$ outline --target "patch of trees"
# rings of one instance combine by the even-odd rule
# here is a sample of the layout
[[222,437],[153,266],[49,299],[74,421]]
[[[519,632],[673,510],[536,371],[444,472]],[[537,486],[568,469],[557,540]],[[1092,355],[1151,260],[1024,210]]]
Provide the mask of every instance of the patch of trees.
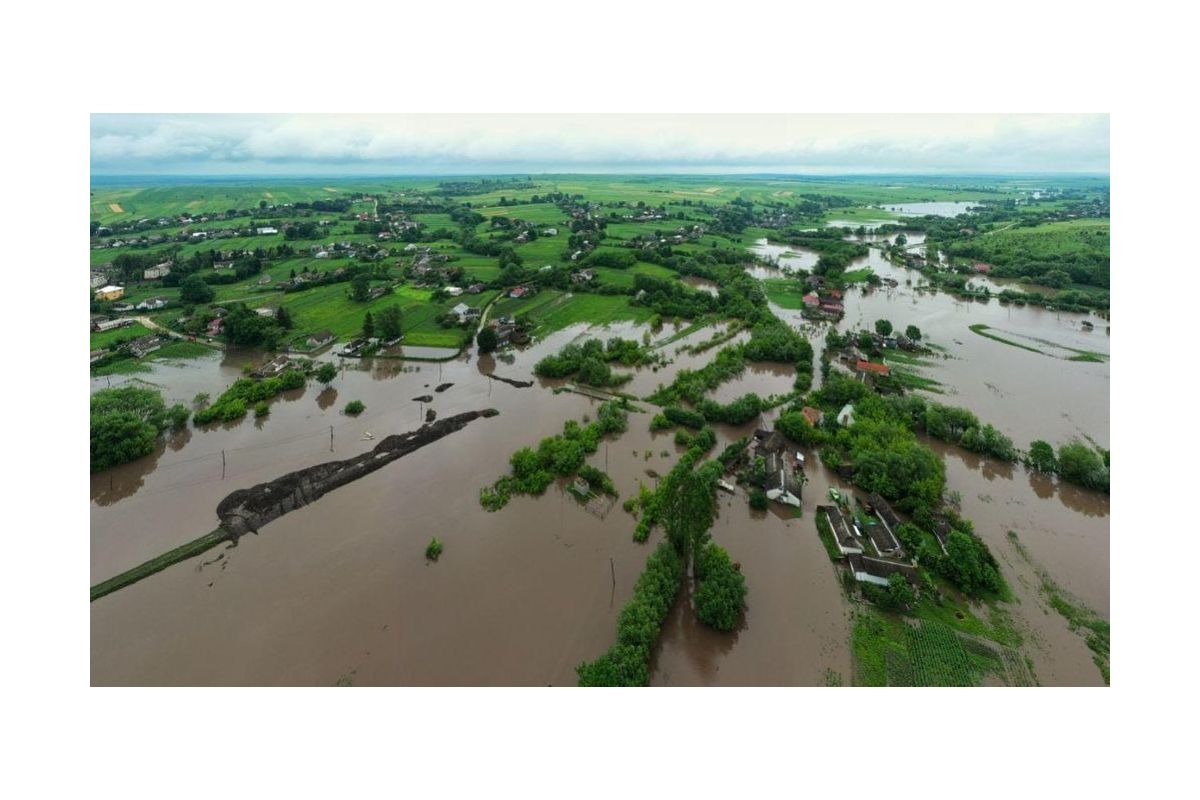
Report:
[[618,618],[616,643],[606,652],[594,661],[581,663],[576,668],[579,686],[645,686],[649,684],[649,661],[652,648],[658,636],[662,623],[670,609],[681,585],[685,572],[684,561],[670,542],[663,540],[647,560],[646,566],[635,585],[633,595],[623,608]]
[[167,408],[160,393],[155,390],[137,387],[120,387],[101,390],[93,394],[90,401],[90,470],[95,472],[140,458],[153,451],[159,434],[169,428],[180,429],[185,426],[190,412],[180,403]]
[[627,269],[633,267],[637,262],[636,255],[626,250],[596,250],[586,256],[583,260],[585,265],[591,267],[604,267],[616,269]]
[[232,306],[224,318],[223,332],[228,342],[241,347],[259,347],[265,349],[275,349],[278,345],[283,331],[274,317],[263,316],[243,304],[239,303]]
[[695,572],[699,583],[693,598],[698,619],[712,628],[723,631],[733,630],[744,607],[747,593],[745,578],[733,563],[727,550],[709,541],[699,553],[695,562]]
[[635,295],[633,303],[650,308],[666,317],[679,317],[687,319],[694,319],[716,310],[718,303],[716,298],[704,291],[691,290],[677,280],[668,280],[638,273],[634,278],[633,288]]
[[534,367],[535,374],[549,378],[562,378],[576,375],[580,381],[596,386],[609,386],[629,380],[629,375],[614,376],[608,363],[615,361],[630,367],[645,363],[652,357],[651,352],[640,346],[636,341],[614,337],[603,343],[598,339],[590,339],[581,344],[568,344],[556,354],[547,356],[537,362]]
[[697,409],[708,422],[719,422],[734,425],[739,425],[751,421],[765,409],[766,405],[756,393],[748,393],[726,404],[721,404],[714,400],[706,398],[697,403]]
[[[321,229],[317,222],[311,221],[304,221],[291,223],[284,231],[285,240],[310,240],[319,238],[321,234]],[[361,232],[356,229],[356,233]]]
[[510,459],[511,473],[496,480],[491,487],[486,487],[480,491],[480,503],[489,511],[496,511],[504,507],[514,494],[541,495],[556,476],[569,477],[581,469],[587,455],[596,452],[600,439],[607,434],[624,432],[628,424],[624,402],[610,401],[599,406],[596,420],[584,426],[573,420],[566,421],[562,434],[542,439],[536,450],[526,447],[514,453]]
[[742,344],[720,349],[713,360],[697,370],[680,369],[671,385],[660,388],[646,399],[660,405],[674,403],[680,400],[697,405],[703,400],[707,392],[741,373],[746,365]]
[[1106,450],[1099,451],[1076,438],[1066,444],[1060,446],[1057,456],[1049,443],[1041,440],[1033,441],[1024,459],[1026,464],[1032,468],[1048,474],[1055,474],[1064,480],[1086,488],[1104,492],[1109,492],[1109,474],[1110,452]]
[[293,369],[289,369],[276,376],[267,379],[239,378],[211,404],[197,411],[194,416],[195,424],[202,425],[217,421],[228,422],[235,421],[243,417],[256,403],[268,401],[283,391],[301,388],[305,385],[305,376],[303,372]]

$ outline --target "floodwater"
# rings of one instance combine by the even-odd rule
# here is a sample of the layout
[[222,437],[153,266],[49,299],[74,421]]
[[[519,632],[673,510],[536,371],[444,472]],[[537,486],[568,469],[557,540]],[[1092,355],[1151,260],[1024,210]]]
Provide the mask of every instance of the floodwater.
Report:
[[[493,406],[501,415],[481,420],[264,527],[260,533],[164,571],[91,604],[92,682],[97,685],[396,685],[573,685],[575,664],[601,654],[613,641],[617,616],[660,533],[641,546],[630,539],[636,521],[616,504],[600,519],[555,485],[540,498],[516,497],[501,511],[489,514],[478,503],[478,490],[506,472],[510,453],[560,431],[564,421],[595,415],[597,402],[532,376],[536,360],[584,336],[640,338],[646,328],[623,322],[606,328],[571,327],[510,355],[479,356],[471,349],[441,365],[385,359],[345,360],[331,388],[311,384],[272,402],[269,417],[187,431],[166,441],[150,456],[91,477],[91,576],[94,583],[213,529],[217,502],[230,492],[309,465],[363,453],[385,435],[418,427],[430,407],[440,416]],[[654,651],[651,682],[657,685],[823,685],[829,673],[851,682],[849,603],[815,532],[815,507],[838,481],[812,455],[799,518],[788,509],[752,512],[743,494],[722,494],[713,536],[741,564],[751,594],[739,630],[723,635],[697,624],[683,592]],[[1076,315],[967,303],[903,285],[910,273],[891,267],[901,279],[898,288],[847,295],[848,324],[886,315],[900,328],[912,321],[954,356],[926,370],[955,392],[940,400],[968,406],[1024,444],[1033,435],[1055,442],[1079,429],[1107,444],[1108,365],[1061,361],[983,339],[965,328],[975,322],[1073,345],[1107,343],[1102,330],[1082,332]],[[1108,614],[1108,499],[933,443],[944,452],[950,487],[961,494],[964,512],[996,553],[1020,601],[1012,607],[1042,683],[1076,685],[1100,681],[1082,639],[1040,601],[1032,568],[1011,548],[1005,532],[1015,530],[1033,559],[1066,589],[1104,615]],[[612,475],[623,500],[668,471],[680,455],[671,433],[649,433],[649,405],[619,438],[603,443],[589,461]],[[177,364],[160,364],[138,378],[162,387],[168,402],[188,402],[201,390],[215,397],[261,355],[231,353]],[[670,364],[637,370],[623,390],[642,396],[713,356],[686,351],[725,327],[702,328],[661,348]],[[723,403],[751,390],[763,396],[791,390],[792,368],[754,366],[712,394]],[[758,421],[740,427],[718,426],[719,448],[756,428]],[[433,535],[446,544],[439,563],[427,564],[422,552]],[[367,411],[355,418],[340,413],[350,399],[363,400]],[[489,379],[490,375],[536,382],[524,389]],[[660,341],[677,331],[669,324],[652,336]]]
[[925,216],[929,215],[943,217],[955,217],[978,207],[976,203],[960,201],[956,202],[945,201],[937,202],[923,202],[882,205],[882,209],[905,216]]

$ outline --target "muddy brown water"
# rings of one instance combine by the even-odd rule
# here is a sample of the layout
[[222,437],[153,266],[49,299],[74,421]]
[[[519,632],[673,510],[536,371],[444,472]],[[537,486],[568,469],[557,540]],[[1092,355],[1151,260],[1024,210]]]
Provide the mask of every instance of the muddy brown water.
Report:
[[[555,485],[541,498],[516,497],[500,512],[488,513],[478,503],[478,490],[506,471],[510,453],[560,431],[564,421],[595,414],[597,402],[532,377],[535,360],[582,336],[642,336],[640,326],[622,324],[599,330],[575,325],[508,357],[478,357],[470,350],[447,364],[349,359],[329,390],[315,383],[273,401],[268,418],[190,430],[163,443],[153,455],[91,477],[91,579],[96,582],[213,529],[216,505],[226,494],[299,468],[367,451],[384,435],[417,427],[430,406],[440,416],[491,406],[501,411],[272,523],[234,548],[213,550],[90,604],[93,684],[307,685],[312,684],[519,685],[574,684],[576,663],[599,656],[613,641],[616,617],[659,534],[642,546],[631,541],[634,519],[616,504],[601,520]],[[696,623],[685,592],[673,608],[653,656],[652,683],[659,685],[822,685],[828,670],[851,682],[849,604],[815,532],[814,509],[838,479],[810,457],[810,483],[804,488],[802,514],[750,511],[743,494],[722,494],[713,536],[741,564],[749,585],[748,608],[737,632],[722,635]],[[934,443],[945,455],[949,486],[961,493],[964,512],[1000,559],[1020,601],[1011,607],[1040,680],[1047,684],[1093,684],[1101,680],[1082,639],[1043,603],[1032,568],[1012,549],[1005,532],[1015,529],[1030,555],[1065,589],[1108,617],[1108,500]],[[1053,313],[979,306],[907,290],[848,297],[847,307],[867,320],[884,311],[899,327],[913,320],[954,355],[932,373],[957,393],[941,399],[967,406],[1009,432],[1055,440],[1081,427],[1107,442],[1107,365],[1063,362],[994,343],[965,331],[967,322],[997,320],[1026,333],[1063,335],[1071,328]],[[648,413],[630,415],[630,429],[588,459],[613,476],[623,500],[670,469],[680,454],[671,433],[650,434]],[[162,388],[169,402],[188,402],[200,390],[217,396],[257,354],[231,354],[164,366],[138,377]],[[664,347],[671,365],[638,371],[626,389],[640,395],[713,357],[676,351],[713,335],[707,327]],[[724,402],[749,390],[764,396],[791,390],[792,369],[754,367],[713,394]],[[423,548],[435,534],[446,546],[439,563],[426,563]],[[719,427],[720,447],[755,428],[755,424]],[[536,384],[524,390],[486,378],[491,373]],[[351,398],[368,407],[357,419],[340,413]],[[1021,376],[1037,358],[1049,363],[1036,380]],[[999,398],[974,383],[985,380],[1006,392]],[[1080,384],[1076,367],[1102,373]],[[1056,410],[1050,415],[1016,412],[1021,407]],[[989,358],[987,369],[969,366],[973,358]],[[411,400],[426,393],[435,396],[431,405]],[[673,334],[669,324],[655,338]]]

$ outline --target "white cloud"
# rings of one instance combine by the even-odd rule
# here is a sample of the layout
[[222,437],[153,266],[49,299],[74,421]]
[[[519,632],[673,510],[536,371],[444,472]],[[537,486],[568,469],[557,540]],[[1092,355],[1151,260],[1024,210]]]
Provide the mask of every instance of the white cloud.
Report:
[[92,169],[99,173],[144,172],[372,171],[377,172],[432,171],[624,170],[793,171],[975,171],[1108,171],[1109,127],[1108,115],[912,115],[94,115],[92,122]]

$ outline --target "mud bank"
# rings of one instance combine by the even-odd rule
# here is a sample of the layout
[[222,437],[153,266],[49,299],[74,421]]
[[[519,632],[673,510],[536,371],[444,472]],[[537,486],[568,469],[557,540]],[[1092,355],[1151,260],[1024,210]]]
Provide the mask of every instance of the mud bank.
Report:
[[388,436],[369,452],[350,459],[328,462],[290,473],[269,482],[234,491],[218,504],[217,511],[221,526],[233,540],[248,532],[257,532],[259,528],[289,512],[314,502],[325,494],[362,477],[420,448],[462,428],[477,418],[496,416],[499,412],[493,409],[458,414],[409,432]]
[[293,472],[271,481],[233,492],[218,503],[217,514],[221,521],[218,529],[91,587],[91,601],[96,600],[180,562],[194,557],[227,540],[235,541],[246,532],[257,532],[259,528],[289,512],[313,503],[325,494],[373,472],[389,463],[461,429],[476,418],[497,416],[495,408],[461,413],[406,433],[388,436],[370,451],[350,459],[328,462]]

